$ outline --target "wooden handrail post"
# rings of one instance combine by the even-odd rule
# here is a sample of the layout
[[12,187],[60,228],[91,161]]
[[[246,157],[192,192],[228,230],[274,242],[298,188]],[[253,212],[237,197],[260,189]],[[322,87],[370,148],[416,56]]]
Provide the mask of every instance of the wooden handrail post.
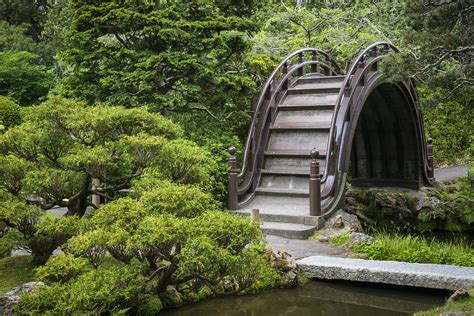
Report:
[[[299,64],[303,64],[304,62],[305,61],[303,52],[300,52],[298,55],[298,62]],[[302,67],[297,69],[297,72],[298,76],[303,76],[305,74],[304,67],[304,66]]]
[[230,169],[228,176],[228,210],[237,210],[238,199],[237,182],[237,175],[238,177],[237,168],[237,161],[235,155],[236,149],[234,146],[230,146],[228,150],[230,155],[228,162]]
[[319,162],[316,160],[319,156],[319,152],[314,148],[310,154],[312,159],[310,165],[309,193],[310,201],[310,216],[321,216],[321,177],[319,171]]
[[[319,71],[319,65],[317,64],[312,64],[311,67],[311,72],[314,73],[318,73]],[[312,54],[312,61],[313,61],[317,62],[318,60],[318,56],[317,51],[313,51]]]
[[429,168],[428,171],[428,175],[431,178],[435,177],[434,176],[434,169],[433,150],[432,139],[430,138],[428,138],[427,143],[427,155]]
[[[376,46],[372,48],[370,53],[370,57],[372,58],[376,58],[378,54],[378,51]],[[374,63],[373,63],[371,67],[371,71],[376,72],[378,69],[378,63],[376,62]]]
[[[358,68],[363,69],[365,66],[365,61],[364,56],[361,56],[361,57],[358,63]],[[360,78],[359,85],[364,85],[365,83],[365,73],[362,73],[361,80]]]
[[[284,75],[288,74],[288,62],[286,61],[283,66],[283,68],[282,72]],[[288,79],[286,79],[283,84],[282,89],[287,90],[289,86],[288,83]]]

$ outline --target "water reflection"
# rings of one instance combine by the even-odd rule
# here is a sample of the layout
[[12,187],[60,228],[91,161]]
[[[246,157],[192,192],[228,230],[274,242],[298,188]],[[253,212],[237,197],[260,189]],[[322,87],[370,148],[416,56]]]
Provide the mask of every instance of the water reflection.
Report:
[[258,295],[253,296],[225,297],[208,300],[203,302],[178,308],[178,309],[164,311],[162,315],[177,316],[242,315],[249,316],[276,315],[315,316],[319,315],[336,316],[380,316],[411,315],[414,311],[424,310],[445,303],[446,293],[400,288],[385,288],[372,285],[362,284],[313,281],[299,288],[266,291]]

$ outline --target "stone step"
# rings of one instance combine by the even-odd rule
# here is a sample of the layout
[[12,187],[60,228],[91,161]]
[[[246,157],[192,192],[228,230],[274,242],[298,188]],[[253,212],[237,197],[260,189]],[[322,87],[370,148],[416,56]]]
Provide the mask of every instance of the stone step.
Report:
[[[289,169],[304,170],[302,171],[308,170],[309,173],[311,159],[309,155],[305,156],[285,156],[281,157],[277,156],[269,156],[265,155],[265,164],[264,170],[274,170]],[[320,163],[320,170],[324,170],[325,162],[325,157],[322,157],[316,160]]]
[[270,127],[270,130],[329,130],[331,124],[330,120],[325,122],[303,122],[285,123],[281,123]]
[[260,188],[273,189],[299,190],[307,192],[309,191],[309,174],[303,175],[298,175],[276,174],[262,174],[262,176],[259,185]]
[[262,169],[261,172],[262,174],[279,175],[285,175],[304,176],[309,176],[309,168],[303,168],[305,169],[297,168],[280,169],[274,168],[276,169]]
[[325,89],[337,89],[339,90],[342,86],[343,80],[327,80],[327,76],[325,80],[323,80],[319,79],[318,81],[314,82],[299,82],[295,85],[290,88],[293,89],[301,89],[305,90],[312,89],[316,89],[320,88]]
[[288,89],[288,94],[294,95],[295,94],[322,94],[335,93],[339,93],[340,89],[342,85],[342,82],[335,81],[337,82],[326,82],[310,83],[306,83],[298,84]]
[[[310,158],[310,152],[306,151],[307,150],[287,149],[274,149],[270,151],[265,151],[264,154],[267,157],[276,157],[295,158]],[[319,150],[320,157],[325,158],[326,154],[326,150],[321,150],[320,152]]]
[[274,235],[292,239],[307,239],[317,228],[317,226],[291,223],[273,222],[269,222],[263,221],[260,227],[265,234]]
[[[255,208],[260,210],[260,215],[267,214],[271,216],[275,215],[282,216],[290,216],[305,217],[309,216],[309,199],[306,197],[292,197],[264,195],[256,194],[252,200],[245,208],[238,211],[245,212],[250,212],[250,208],[251,209]],[[268,219],[262,218],[263,220],[276,221],[275,219]]]
[[[298,216],[283,214],[275,214],[263,213],[259,213],[259,221],[272,222],[292,223],[297,224],[305,224],[305,216]],[[250,217],[251,213],[251,209],[246,209],[242,210],[232,211],[233,214],[239,215],[247,217]]]
[[323,83],[332,82],[339,82],[341,83],[341,85],[344,80],[345,76],[338,75],[336,76],[325,76],[314,74],[308,74],[304,76],[299,78],[298,78],[297,82],[300,83],[318,83],[325,82]]
[[312,123],[327,122],[331,122],[333,114],[333,105],[330,105],[328,110],[320,107],[310,107],[306,109],[303,109],[299,106],[291,106],[288,108],[278,107],[278,112],[275,121],[275,125],[287,124],[300,123]]
[[332,110],[333,112],[335,105],[331,102],[327,102],[329,103],[319,104],[313,104],[309,103],[305,104],[285,104],[277,106],[277,110],[280,111],[291,111],[312,110]]
[[299,190],[281,189],[267,188],[261,187],[257,187],[255,191],[261,195],[273,196],[290,197],[309,197],[309,190]]
[[289,95],[285,98],[281,104],[281,106],[296,105],[302,105],[306,106],[311,105],[315,106],[316,105],[335,105],[337,99],[338,93],[329,93],[325,94],[315,93],[308,93],[306,94],[299,94]]
[[268,142],[268,151],[280,148],[295,149],[303,151],[310,151],[314,148],[320,149],[327,148],[327,144],[329,135],[329,131],[313,130],[271,130]]

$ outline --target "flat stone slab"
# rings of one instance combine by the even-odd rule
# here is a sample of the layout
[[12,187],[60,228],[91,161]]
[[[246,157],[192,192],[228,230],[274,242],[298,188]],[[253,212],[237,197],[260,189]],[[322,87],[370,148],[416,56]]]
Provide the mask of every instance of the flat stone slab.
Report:
[[297,261],[298,264],[308,277],[319,279],[331,279],[377,283],[426,288],[437,289],[455,290],[461,288],[469,288],[474,286],[474,268],[435,264],[405,263],[407,262],[383,261],[344,258],[324,256],[311,256]]

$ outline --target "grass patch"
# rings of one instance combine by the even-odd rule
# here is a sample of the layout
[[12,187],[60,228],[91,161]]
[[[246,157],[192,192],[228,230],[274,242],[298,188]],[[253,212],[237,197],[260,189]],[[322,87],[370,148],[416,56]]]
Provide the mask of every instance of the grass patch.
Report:
[[418,316],[437,316],[447,312],[463,312],[467,315],[474,315],[474,287],[469,290],[470,297],[457,301],[448,302],[443,306],[434,308],[434,309],[427,311],[418,312],[413,315]]
[[0,295],[2,295],[10,290],[14,287],[18,286],[31,281],[34,279],[34,266],[31,260],[31,256],[17,256],[15,257],[9,257],[0,259]]
[[428,240],[419,236],[383,233],[380,232],[375,234],[376,243],[372,244],[363,244],[354,246],[354,250],[368,258],[374,260],[389,260],[422,263],[449,264],[452,265],[474,267],[474,249],[466,242],[462,240],[451,242],[441,242],[433,240]]
[[349,243],[350,237],[348,233],[342,233],[344,234],[337,235],[331,238],[330,241],[331,244],[337,247],[341,247]]

